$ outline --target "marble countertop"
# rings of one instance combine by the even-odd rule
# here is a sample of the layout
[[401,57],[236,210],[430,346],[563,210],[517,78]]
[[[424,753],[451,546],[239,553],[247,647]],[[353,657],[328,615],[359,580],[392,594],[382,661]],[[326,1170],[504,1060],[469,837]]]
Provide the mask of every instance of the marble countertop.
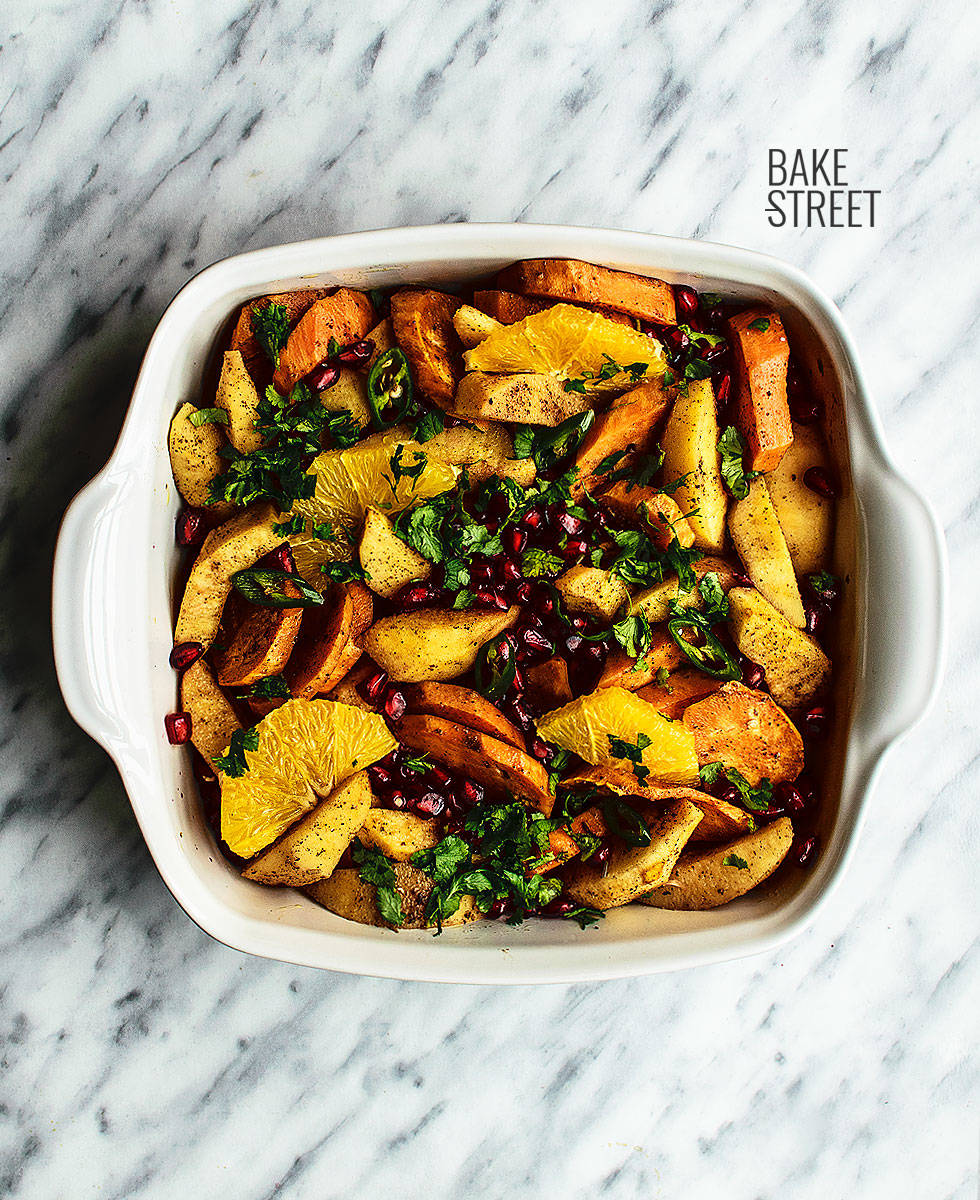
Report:
[[[341,4],[228,0],[7,0],[0,23],[0,343],[3,453],[0,790],[0,1040],[0,1196],[40,1198],[495,1196],[955,1198],[976,1194],[977,671],[980,667],[977,352],[978,16],[951,2],[868,5],[767,0],[706,6],[610,0],[600,6],[516,0]],[[841,306],[858,342],[896,462],[934,502],[947,531],[952,567],[950,670],[936,710],[887,758],[849,876],[809,930],[781,953],[677,974],[598,985],[505,990],[421,985],[345,977],[248,958],[211,941],[175,905],[150,862],[112,763],[67,717],[53,675],[47,612],[51,553],[63,507],[110,453],[149,334],[170,297],[194,271],[231,253],[333,231],[470,219],[595,224],[699,237],[771,251],[804,268]],[[880,189],[873,229],[774,229],[765,218],[767,149],[846,146],[850,187]]]

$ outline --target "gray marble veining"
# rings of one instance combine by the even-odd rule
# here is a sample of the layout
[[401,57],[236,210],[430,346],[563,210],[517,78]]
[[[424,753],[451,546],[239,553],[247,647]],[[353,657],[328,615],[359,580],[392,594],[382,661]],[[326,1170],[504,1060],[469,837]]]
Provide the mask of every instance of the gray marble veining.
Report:
[[[977,351],[978,15],[953,2],[861,6],[837,0],[713,4],[483,0],[339,3],[158,0],[7,0],[0,14],[0,325],[3,462],[0,891],[0,1195],[27,1197],[336,1196],[895,1197],[966,1200],[976,1182],[977,671],[980,666]],[[840,303],[856,336],[897,463],[934,501],[947,530],[952,566],[950,673],[936,711],[887,761],[847,880],[807,933],[778,955],[646,980],[531,990],[449,988],[334,976],[246,958],[209,940],[175,906],[151,865],[113,767],[64,713],[53,676],[47,619],[51,549],[63,506],[109,455],[147,339],[167,300],[194,271],[230,253],[325,232],[464,219],[575,222],[691,235],[768,250],[798,264]],[[847,146],[850,186],[882,190],[874,229],[774,229],[765,222],[766,152],[772,146]]]

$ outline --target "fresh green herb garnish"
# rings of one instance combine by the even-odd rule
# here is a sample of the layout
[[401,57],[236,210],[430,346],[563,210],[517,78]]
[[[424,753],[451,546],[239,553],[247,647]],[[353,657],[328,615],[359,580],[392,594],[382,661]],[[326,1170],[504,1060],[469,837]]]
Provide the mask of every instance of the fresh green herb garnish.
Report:
[[279,536],[284,537],[302,534],[305,528],[305,519],[302,514],[297,514],[281,523],[277,523],[273,524],[273,532]]
[[229,425],[229,416],[225,409],[218,407],[199,409],[189,415],[189,419],[192,425],[199,427],[210,424]]
[[431,409],[410,418],[410,422],[413,439],[421,444],[430,440],[445,429],[445,422],[444,415],[438,409]]
[[770,319],[766,318],[758,318],[749,323],[748,327],[749,329],[761,332],[767,332],[770,327]]
[[[602,459],[592,472],[593,476],[599,476],[604,475],[612,471],[623,458],[629,453],[629,449],[622,449],[613,452]],[[621,476],[622,477],[629,477],[629,475]]]
[[651,451],[639,456],[635,460],[613,472],[609,476],[609,482],[613,483],[623,480],[627,482],[627,493],[635,487],[644,487],[651,486],[664,461],[664,453],[658,445]]
[[748,862],[733,852],[723,858],[723,865],[728,866],[732,866],[742,870],[748,869]]
[[523,552],[521,563],[522,574],[526,577],[531,578],[554,576],[561,572],[564,566],[564,560],[559,556],[551,554],[541,548],[531,548]]
[[644,785],[651,771],[642,761],[643,750],[651,744],[651,740],[648,735],[638,731],[636,742],[632,743],[611,734],[607,734],[610,746],[610,753],[611,757],[625,760],[631,763],[633,773],[639,784]]
[[[256,568],[249,568],[237,572],[231,576],[231,584],[247,601],[258,606],[279,609],[318,606],[323,604],[323,597],[299,575],[279,570],[267,570]],[[297,591],[299,596],[291,596],[285,591],[287,584]]]
[[400,926],[405,922],[401,906],[401,899],[396,887],[397,881],[393,865],[380,850],[366,846],[355,839],[351,847],[351,856],[359,871],[360,878],[366,883],[375,887],[375,900],[381,916],[389,925]]
[[635,383],[647,373],[650,364],[638,362],[622,366],[614,361],[608,354],[603,354],[605,361],[598,372],[583,371],[582,376],[565,380],[563,386],[565,392],[587,393],[589,386],[612,379],[623,374],[629,376],[630,383]]
[[627,616],[612,626],[612,632],[617,641],[631,658],[640,660],[649,648],[652,636],[649,620],[643,611],[631,616]]
[[664,666],[658,669],[656,676],[656,683],[662,687],[669,687],[669,672]]
[[333,449],[345,449],[355,444],[360,440],[361,432],[349,409],[340,409],[327,415],[325,423],[325,431],[328,436]]
[[248,765],[245,755],[245,751],[255,751],[258,747],[259,736],[257,726],[252,728],[235,730],[231,737],[228,749],[225,754],[213,757],[212,761],[219,771],[228,777],[237,778],[245,774],[248,769]]
[[284,306],[275,303],[271,303],[263,308],[253,307],[251,311],[251,323],[252,331],[262,349],[275,367],[278,367],[280,353],[287,343],[290,331],[290,323],[288,313]]
[[518,426],[514,435],[514,458],[519,459],[532,458],[540,471],[550,470],[575,449],[594,422],[596,416],[591,409],[580,415],[573,415],[553,428],[527,425]]
[[831,573],[823,571],[807,576],[807,583],[811,591],[827,603],[832,603],[839,593],[840,587],[840,580]]
[[714,785],[722,774],[737,789],[740,801],[745,808],[754,812],[769,812],[773,803],[773,783],[768,779],[763,779],[756,787],[752,787],[741,773],[734,768],[727,768],[720,762],[713,762],[702,767],[699,772],[702,783],[709,786]]
[[407,769],[416,773],[423,773],[428,771],[432,768],[433,763],[426,753],[407,758],[402,765]]
[[723,480],[733,498],[742,501],[748,494],[750,481],[756,478],[759,473],[754,471],[744,471],[743,460],[746,449],[745,443],[740,433],[732,426],[728,426],[723,432],[717,445],[717,450],[720,456],[720,468]]
[[403,462],[403,456],[406,446],[400,442],[389,460],[391,475],[383,475],[394,494],[397,490],[398,485],[402,478],[408,478],[415,484],[428,463],[428,455],[421,451],[414,451],[414,457],[411,464]]
[[291,690],[283,675],[277,674],[259,680],[247,690],[246,695],[250,698],[264,699],[268,700],[277,699],[291,699]]
[[321,564],[320,569],[321,574],[325,575],[336,583],[343,583],[366,580],[371,577],[361,566],[352,562],[339,561]]

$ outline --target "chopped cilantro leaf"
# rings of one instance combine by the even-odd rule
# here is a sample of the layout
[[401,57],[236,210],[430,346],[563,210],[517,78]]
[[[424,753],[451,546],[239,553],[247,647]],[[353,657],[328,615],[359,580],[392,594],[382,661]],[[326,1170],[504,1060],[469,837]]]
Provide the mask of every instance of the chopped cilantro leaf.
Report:
[[523,552],[521,564],[522,573],[525,577],[532,578],[557,575],[562,569],[564,565],[563,559],[559,556],[551,554],[541,548],[531,548]]
[[283,675],[277,674],[259,680],[249,688],[246,694],[249,698],[268,699],[291,699],[291,691]]
[[761,332],[767,332],[770,327],[770,319],[762,317],[764,318],[758,318],[749,323],[748,327],[749,329]]
[[748,869],[748,862],[733,852],[723,858],[723,865],[735,867],[741,870]]
[[378,909],[383,919],[389,924],[400,927],[404,922],[400,896],[397,890],[395,873],[391,863],[380,850],[366,846],[355,840],[351,848],[351,854],[362,881],[376,888],[375,896]]
[[209,424],[229,425],[229,416],[225,409],[217,407],[199,409],[189,415],[189,419],[192,425],[199,427]]
[[251,311],[251,325],[253,333],[260,346],[275,367],[279,366],[279,355],[288,340],[290,329],[289,314],[284,306],[275,303],[271,303],[262,308],[253,307]]
[[228,777],[237,778],[245,774],[248,769],[248,763],[245,757],[245,751],[257,751],[259,738],[257,726],[249,729],[238,729],[232,734],[229,746],[224,755],[215,756],[212,760],[218,770]]
[[639,783],[644,785],[651,771],[642,761],[643,750],[651,744],[651,740],[648,735],[638,731],[635,744],[607,733],[610,747],[610,755],[615,758],[623,759],[631,763],[633,773]]
[[750,481],[757,477],[758,472],[744,470],[743,459],[746,447],[740,432],[732,426],[728,426],[723,432],[717,445],[717,450],[720,456],[720,467],[723,480],[731,495],[737,500],[743,500],[748,494]]

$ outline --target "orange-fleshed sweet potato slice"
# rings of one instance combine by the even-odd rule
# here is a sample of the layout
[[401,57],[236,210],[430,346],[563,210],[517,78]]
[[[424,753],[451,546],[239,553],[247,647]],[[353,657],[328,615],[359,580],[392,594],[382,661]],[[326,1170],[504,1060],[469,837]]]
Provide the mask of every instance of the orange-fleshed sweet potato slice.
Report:
[[294,325],[307,310],[318,300],[327,295],[326,289],[304,289],[286,293],[270,295],[250,302],[241,309],[232,333],[229,350],[241,352],[248,372],[258,387],[262,388],[272,381],[274,367],[255,336],[252,321],[253,311],[263,309],[274,303],[285,309],[290,325]]
[[692,837],[692,841],[719,842],[750,832],[754,823],[749,813],[700,790],[681,786],[666,786],[650,782],[641,786],[631,772],[608,766],[595,766],[562,780],[562,787],[589,786],[625,797],[635,797],[657,807],[670,800],[684,799],[697,806],[704,814]]
[[681,720],[694,736],[699,765],[720,762],[739,771],[754,788],[765,778],[775,782],[792,781],[801,773],[804,763],[802,739],[789,717],[766,693],[748,688],[737,682],[728,682],[715,693],[687,707]]
[[404,688],[408,712],[433,715],[489,735],[522,751],[525,747],[524,739],[517,727],[507,720],[493,704],[474,690],[452,684],[433,682],[424,682]]
[[453,323],[453,316],[462,303],[458,297],[432,290],[405,289],[391,296],[391,317],[395,338],[410,364],[415,383],[423,394],[442,408],[450,406],[463,371],[462,346]]
[[304,313],[297,323],[280,355],[279,365],[273,377],[273,384],[282,395],[288,395],[294,386],[326,358],[331,338],[343,346],[362,339],[374,324],[375,314],[369,298],[362,292],[347,288],[340,288],[333,293],[316,300]]
[[540,712],[549,712],[570,702],[573,698],[569,680],[568,665],[565,659],[556,657],[530,667],[526,674],[526,689],[531,702]]
[[672,720],[678,719],[686,708],[695,702],[718,691],[723,686],[721,682],[706,675],[695,668],[682,666],[669,673],[667,682],[650,684],[638,690],[637,695],[653,705],[665,716]]
[[333,588],[326,596],[324,605],[308,610],[286,669],[286,679],[294,698],[311,699],[337,685],[353,664],[344,666],[345,656],[350,640],[354,609],[354,600],[350,589]]
[[[607,482],[609,472],[629,466],[638,453],[648,449],[670,408],[670,398],[659,380],[649,380],[614,400],[609,410],[597,416],[578,449],[574,463],[577,473],[572,489],[573,496],[580,496],[583,491],[593,492]],[[595,474],[596,468],[622,450],[624,455],[600,475]]]
[[765,309],[753,308],[734,316],[729,323],[735,367],[735,407],[737,423],[747,442],[746,468],[766,473],[775,469],[794,439],[787,397],[788,342],[779,315]]
[[351,639],[356,640],[369,628],[373,620],[373,595],[365,585],[357,581],[345,585],[352,599]]
[[664,281],[576,260],[552,259],[539,259],[519,262],[501,272],[496,279],[499,288],[533,296],[606,307],[649,321],[664,325],[673,325],[677,318],[672,288]]
[[[291,654],[301,627],[303,608],[266,608],[251,604],[234,594],[226,608],[223,620],[225,639],[223,647],[214,654],[214,664],[219,684],[224,687],[247,687],[262,679],[282,672]],[[300,592],[287,582],[283,582],[284,595],[300,598]]]
[[[475,291],[473,302],[474,306],[503,324],[512,324],[528,316],[552,306],[556,301],[544,299],[536,299],[515,293],[496,290]],[[616,323],[633,326],[633,321],[629,316],[613,309],[601,306],[579,305],[597,312]]]
[[651,683],[662,668],[669,671],[680,665],[685,656],[675,641],[663,630],[653,629],[650,646],[640,659],[635,660],[620,649],[613,650],[608,656],[597,686],[602,687],[620,686],[634,692]]
[[401,742],[498,793],[511,793],[548,817],[555,799],[550,792],[548,774],[540,763],[521,750],[490,736],[435,716],[422,714],[404,717],[397,731]]
[[675,538],[685,549],[694,543],[694,532],[672,496],[659,492],[655,488],[632,486],[625,480],[620,480],[600,495],[600,502],[612,515],[629,524],[642,528],[660,549],[666,549]]

